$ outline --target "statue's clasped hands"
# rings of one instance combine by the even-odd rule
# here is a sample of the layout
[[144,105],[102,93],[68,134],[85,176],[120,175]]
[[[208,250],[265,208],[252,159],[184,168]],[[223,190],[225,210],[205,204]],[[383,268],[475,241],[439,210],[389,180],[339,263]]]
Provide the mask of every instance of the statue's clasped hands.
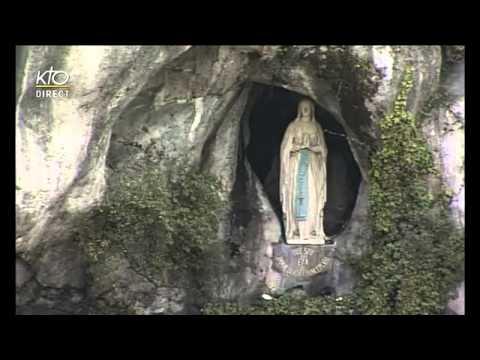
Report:
[[304,149],[308,149],[313,145],[310,140],[315,140],[310,138],[310,135],[306,134],[303,135],[298,137],[294,137],[293,144],[295,145],[293,151],[292,149],[291,153],[294,153]]

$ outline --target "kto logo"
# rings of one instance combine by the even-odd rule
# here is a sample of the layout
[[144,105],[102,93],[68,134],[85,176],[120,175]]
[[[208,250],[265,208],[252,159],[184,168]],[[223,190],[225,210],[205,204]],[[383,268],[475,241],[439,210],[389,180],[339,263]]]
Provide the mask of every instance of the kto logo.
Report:
[[67,72],[54,70],[53,66],[51,66],[50,69],[43,72],[38,71],[36,75],[35,96],[39,98],[62,97],[69,97],[70,85],[67,84],[70,78]]

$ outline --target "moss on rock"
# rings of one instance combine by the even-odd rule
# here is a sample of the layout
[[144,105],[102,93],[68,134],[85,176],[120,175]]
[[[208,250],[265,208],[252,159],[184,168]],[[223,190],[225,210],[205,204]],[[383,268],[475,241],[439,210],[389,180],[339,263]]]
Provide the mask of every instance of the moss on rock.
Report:
[[[210,285],[214,276],[219,272],[223,262],[223,245],[218,239],[219,213],[224,206],[221,194],[221,184],[212,176],[179,166],[172,166],[169,173],[162,173],[155,162],[146,161],[143,169],[136,174],[123,174],[114,188],[108,192],[103,203],[91,212],[79,235],[89,264],[92,280],[108,277],[106,273],[116,271],[108,268],[109,259],[121,257],[127,260],[130,268],[136,273],[157,286],[169,286],[173,284],[192,288],[200,298],[209,296],[211,292]],[[115,286],[115,280],[111,279],[111,286]],[[95,274],[99,271],[106,274]]]

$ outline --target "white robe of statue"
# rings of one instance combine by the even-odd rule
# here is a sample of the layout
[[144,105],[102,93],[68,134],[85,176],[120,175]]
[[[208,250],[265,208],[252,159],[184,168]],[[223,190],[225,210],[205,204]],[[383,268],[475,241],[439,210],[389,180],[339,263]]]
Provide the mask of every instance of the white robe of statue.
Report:
[[[297,117],[291,122],[286,131],[281,145],[280,182],[280,198],[282,206],[286,237],[286,243],[291,244],[308,244],[321,245],[325,243],[325,236],[323,226],[323,212],[326,201],[326,168],[327,150],[321,126],[315,119],[314,106],[312,101],[305,99],[299,103]],[[303,208],[300,204],[305,201]],[[296,183],[300,180],[300,185]]]

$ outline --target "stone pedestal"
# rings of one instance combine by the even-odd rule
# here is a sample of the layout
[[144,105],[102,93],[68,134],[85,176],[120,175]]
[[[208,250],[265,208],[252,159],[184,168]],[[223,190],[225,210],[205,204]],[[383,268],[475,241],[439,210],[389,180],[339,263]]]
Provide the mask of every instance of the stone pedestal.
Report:
[[277,244],[273,246],[272,269],[267,277],[267,285],[272,293],[281,293],[289,289],[301,286],[308,292],[317,292],[322,289],[311,289],[311,286],[327,288],[331,286],[329,279],[332,279],[334,262],[333,256],[335,248],[335,245],[299,245]]

